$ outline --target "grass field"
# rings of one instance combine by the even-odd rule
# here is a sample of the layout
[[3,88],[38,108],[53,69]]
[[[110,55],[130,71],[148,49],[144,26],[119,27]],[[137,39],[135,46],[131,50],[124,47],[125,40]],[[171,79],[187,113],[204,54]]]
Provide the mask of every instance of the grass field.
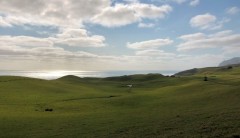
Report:
[[[233,67],[232,69],[210,68],[200,69],[191,75],[178,77],[165,77],[161,75],[154,74],[150,75],[138,75],[118,77],[114,77],[102,79],[96,78],[80,78],[73,76],[68,76],[55,80],[44,80],[20,77],[15,77],[5,76],[0,77],[0,138],[49,138],[60,137],[64,138],[71,137],[78,137],[82,138],[87,137],[132,137],[141,137],[145,138],[160,137],[230,137],[236,138],[240,137],[240,67]],[[203,81],[203,78],[207,73],[208,81]],[[47,107],[54,110],[51,112],[46,112]],[[133,84],[132,88],[127,87],[128,84]]]

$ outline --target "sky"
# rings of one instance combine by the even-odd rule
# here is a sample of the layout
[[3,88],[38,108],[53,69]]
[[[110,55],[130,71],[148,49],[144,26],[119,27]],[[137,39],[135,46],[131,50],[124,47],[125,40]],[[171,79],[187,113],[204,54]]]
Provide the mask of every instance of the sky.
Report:
[[221,61],[240,56],[240,0],[0,0],[0,70],[73,70],[96,71],[123,70],[181,70],[211,66],[217,66]]

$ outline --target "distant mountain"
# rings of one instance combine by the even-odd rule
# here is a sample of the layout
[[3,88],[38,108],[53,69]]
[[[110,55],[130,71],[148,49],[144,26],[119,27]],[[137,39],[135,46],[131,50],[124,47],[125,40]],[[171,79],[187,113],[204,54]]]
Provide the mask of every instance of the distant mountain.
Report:
[[221,74],[226,74],[230,75],[228,74],[240,75],[240,64],[234,64],[230,66],[213,67],[197,68],[192,69],[179,72],[180,73],[173,74],[176,76],[193,76],[195,75],[200,76],[198,75],[202,76],[212,74],[210,75],[216,74],[214,75]]
[[236,57],[229,60],[226,60],[220,63],[219,66],[221,67],[222,66],[226,66],[231,65],[240,64],[240,57]]

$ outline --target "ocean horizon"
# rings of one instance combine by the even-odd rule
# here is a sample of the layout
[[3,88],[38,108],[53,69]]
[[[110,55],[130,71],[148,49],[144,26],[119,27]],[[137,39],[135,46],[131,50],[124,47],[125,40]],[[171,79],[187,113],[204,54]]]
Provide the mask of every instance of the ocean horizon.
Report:
[[119,76],[129,75],[140,74],[145,74],[156,73],[164,75],[172,75],[178,72],[179,71],[163,71],[151,70],[133,71],[134,70],[128,71],[71,71],[65,70],[47,71],[31,71],[13,70],[0,70],[0,76],[18,76],[36,78],[48,80],[52,80],[68,75],[74,75],[82,78],[87,77],[94,77],[101,78]]

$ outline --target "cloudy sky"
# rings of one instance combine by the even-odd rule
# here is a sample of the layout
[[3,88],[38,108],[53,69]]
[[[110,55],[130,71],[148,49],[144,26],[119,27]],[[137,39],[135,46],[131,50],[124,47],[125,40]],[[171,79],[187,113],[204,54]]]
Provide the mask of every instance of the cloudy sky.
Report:
[[240,56],[240,0],[0,0],[0,70],[93,70],[97,71],[102,70],[182,70],[197,67],[216,66],[223,60],[233,57]]

